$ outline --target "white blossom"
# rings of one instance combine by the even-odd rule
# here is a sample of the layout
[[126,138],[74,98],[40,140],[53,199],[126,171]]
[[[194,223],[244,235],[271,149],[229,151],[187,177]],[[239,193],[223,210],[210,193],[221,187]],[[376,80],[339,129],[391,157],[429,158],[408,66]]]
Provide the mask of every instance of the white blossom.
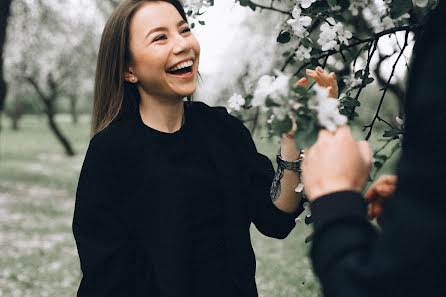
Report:
[[317,1],[315,0],[301,0],[301,7],[305,9],[310,7],[312,4],[313,3]]
[[303,60],[308,59],[312,56],[310,54],[312,49],[311,47],[307,48],[301,45],[296,51],[295,54],[295,59],[299,61],[305,61]]
[[317,112],[317,117],[320,125],[324,127],[330,131],[336,131],[337,126],[341,126],[347,124],[347,116],[339,114],[339,100],[328,97],[328,89],[315,85],[316,95],[310,99],[315,103]]
[[322,46],[322,50],[325,51],[333,49],[337,45],[336,36],[336,30],[333,30],[333,29],[329,24],[325,23],[323,23],[320,28],[321,32],[319,36],[319,39],[317,40],[318,44]]
[[309,34],[306,29],[306,27],[310,26],[312,21],[311,17],[307,16],[301,16],[301,9],[300,9],[296,7],[293,9],[292,16],[293,18],[288,20],[287,23],[291,26],[293,30],[295,35],[301,38],[303,38],[309,35]]
[[228,100],[230,110],[233,110],[240,111],[241,105],[242,107],[245,103],[245,100],[241,95],[236,93]]
[[204,7],[208,7],[210,6],[210,2],[206,0],[185,0],[184,3],[185,11],[193,11],[194,14],[198,13],[201,8]]
[[304,210],[308,211],[307,212],[307,213],[306,217],[310,217],[311,216],[311,212],[310,203],[308,202],[304,202],[303,205]]
[[359,14],[359,10],[362,9],[368,5],[368,0],[358,0],[354,1],[350,1],[350,5],[348,9],[352,14],[353,16],[357,16]]
[[273,83],[275,78],[272,76],[267,75],[263,75],[259,80],[257,86],[257,87],[254,93],[253,99],[251,103],[253,107],[259,106],[263,106],[267,97],[270,93],[271,91],[271,87]]
[[404,124],[404,120],[397,116],[395,119],[398,124],[400,127]]
[[413,2],[416,6],[424,8],[425,7],[426,7],[429,1],[427,0],[414,0]]
[[[251,101],[252,106],[264,106],[267,98],[269,98],[278,104],[283,105],[288,102],[286,101],[288,92],[289,87],[288,86],[290,75],[286,75],[279,71],[276,71],[277,78],[271,76],[265,75],[260,78],[255,91],[252,102]],[[282,117],[283,113],[281,111],[278,116]]]
[[362,84],[362,79],[360,77],[356,77],[355,78],[354,73],[351,77],[344,79],[344,83],[351,88],[357,87],[358,86]]
[[325,23],[322,24],[320,28],[321,32],[319,38],[317,42],[322,46],[322,50],[325,51],[333,49],[339,50],[338,39],[340,44],[344,44],[349,45],[348,39],[351,39],[353,35],[350,31],[344,29],[344,25],[340,22],[336,22],[334,18],[330,17],[327,18]]

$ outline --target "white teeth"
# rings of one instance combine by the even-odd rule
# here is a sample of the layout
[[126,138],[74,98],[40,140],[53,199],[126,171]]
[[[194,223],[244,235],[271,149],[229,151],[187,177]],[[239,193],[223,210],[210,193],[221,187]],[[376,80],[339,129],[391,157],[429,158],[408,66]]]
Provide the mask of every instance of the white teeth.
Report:
[[193,61],[191,60],[184,62],[177,65],[170,69],[168,70],[170,71],[174,71],[184,68],[189,67],[193,65]]

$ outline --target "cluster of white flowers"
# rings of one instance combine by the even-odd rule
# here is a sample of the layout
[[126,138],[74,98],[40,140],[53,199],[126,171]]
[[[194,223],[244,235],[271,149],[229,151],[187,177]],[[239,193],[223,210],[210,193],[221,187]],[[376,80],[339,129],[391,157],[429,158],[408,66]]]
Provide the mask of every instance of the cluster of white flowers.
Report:
[[240,109],[245,103],[245,99],[239,94],[235,93],[228,101],[229,107],[229,112],[234,111],[232,110],[239,111],[240,111]]
[[359,0],[355,1],[351,1],[348,10],[353,14],[351,15],[356,16],[359,14],[359,10],[365,8],[363,7],[367,7],[369,0]]
[[351,89],[352,88],[356,87],[362,84],[362,79],[359,77],[355,77],[354,73],[352,73],[352,75],[348,78],[346,78],[343,80],[347,87]]
[[312,22],[312,18],[308,16],[301,16],[301,14],[302,10],[296,6],[293,10],[292,15],[293,18],[287,21],[287,22],[292,28],[294,32],[294,34],[300,38],[304,38],[308,36],[309,32],[307,31],[306,27],[310,26]]
[[301,44],[297,50],[296,49],[295,55],[295,59],[298,61],[305,61],[303,60],[308,59],[311,57],[311,53],[310,55],[312,49],[311,47],[307,48],[302,45]]
[[339,100],[328,97],[328,89],[315,85],[314,88],[317,94],[311,98],[311,105],[316,108],[317,112],[317,117],[320,125],[324,127],[330,131],[335,131],[337,127],[347,124],[347,116],[339,114]]
[[191,11],[193,12],[192,16],[198,13],[201,8],[204,7],[208,7],[210,6],[210,2],[207,0],[184,0],[184,4],[185,10],[186,12]]
[[305,9],[310,7],[312,4],[313,3],[317,1],[315,0],[299,0],[299,1],[301,5],[301,7]]
[[[343,24],[340,22],[336,22],[334,18],[330,17],[331,18],[327,18],[326,22],[322,24],[320,28],[321,32],[318,40],[318,44],[322,46],[322,50],[325,51],[333,49],[339,50],[340,44],[344,44],[349,45],[348,39],[352,38],[352,33],[344,28]],[[339,40],[339,45],[338,43]]]
[[426,7],[429,1],[430,0],[413,0],[413,4],[419,7],[423,7],[422,8]]
[[268,75],[264,75],[259,79],[256,90],[255,90],[252,102],[252,106],[264,106],[265,102],[268,97],[276,103],[281,104],[286,103],[287,100],[285,100],[288,94],[288,84],[290,76],[282,73],[276,70],[277,78]]

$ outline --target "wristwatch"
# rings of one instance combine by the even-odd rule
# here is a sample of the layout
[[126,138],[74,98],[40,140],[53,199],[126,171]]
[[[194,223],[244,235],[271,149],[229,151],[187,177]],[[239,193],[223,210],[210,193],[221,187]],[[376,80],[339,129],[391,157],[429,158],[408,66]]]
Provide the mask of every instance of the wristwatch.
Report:
[[286,169],[298,172],[302,171],[301,170],[300,165],[301,167],[301,163],[304,157],[304,150],[300,150],[300,153],[299,158],[300,159],[291,161],[285,160],[283,160],[281,156],[281,149],[280,147],[276,156],[276,159],[278,167],[282,169]]

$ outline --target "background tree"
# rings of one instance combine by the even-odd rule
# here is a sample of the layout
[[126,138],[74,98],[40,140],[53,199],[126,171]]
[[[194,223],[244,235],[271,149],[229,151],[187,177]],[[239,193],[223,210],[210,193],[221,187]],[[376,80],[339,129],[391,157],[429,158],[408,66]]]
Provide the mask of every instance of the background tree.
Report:
[[5,102],[6,98],[6,83],[4,79],[3,70],[3,50],[6,39],[6,31],[8,19],[10,12],[11,0],[3,0],[0,4],[0,131],[1,129],[1,117]]
[[94,78],[94,69],[98,29],[100,22],[95,14],[96,12],[94,5],[84,0],[85,4],[77,13],[72,11],[73,5],[70,1],[61,3],[45,1],[29,2],[21,0],[15,0],[12,9],[12,15],[8,31],[7,65],[9,70],[7,74],[8,79],[19,84],[27,84],[32,88],[42,109],[47,116],[49,127],[64,148],[66,154],[70,156],[76,154],[68,138],[59,127],[55,117],[63,99],[68,100],[74,122],[76,119],[76,109],[79,98],[88,93],[88,89],[92,87],[92,82]]

